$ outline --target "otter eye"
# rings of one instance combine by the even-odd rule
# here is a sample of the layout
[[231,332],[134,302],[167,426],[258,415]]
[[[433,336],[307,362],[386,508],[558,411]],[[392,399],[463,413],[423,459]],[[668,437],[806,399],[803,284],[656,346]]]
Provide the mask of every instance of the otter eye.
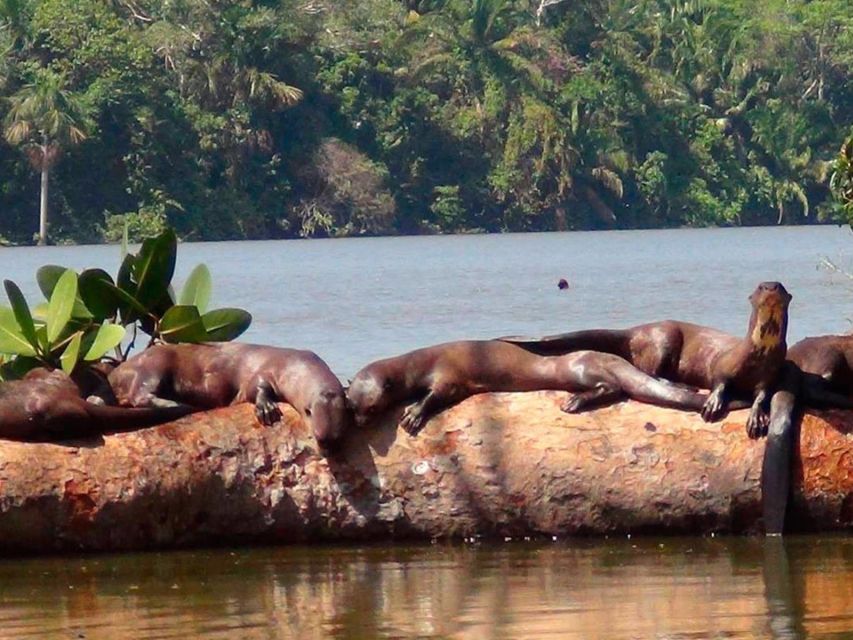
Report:
[[390,390],[393,386],[393,383],[391,379],[386,379],[383,383],[383,389],[386,391]]
[[304,412],[307,417],[310,417],[312,414],[310,408],[305,408]]

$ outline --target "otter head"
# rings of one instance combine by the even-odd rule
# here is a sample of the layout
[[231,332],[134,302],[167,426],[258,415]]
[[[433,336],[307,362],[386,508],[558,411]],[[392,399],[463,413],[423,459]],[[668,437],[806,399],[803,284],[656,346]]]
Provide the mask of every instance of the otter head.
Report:
[[749,298],[753,308],[749,329],[749,335],[754,345],[765,350],[770,349],[785,343],[787,326],[788,307],[792,297],[780,282],[761,282]]
[[380,369],[372,366],[368,366],[358,372],[346,391],[347,400],[352,410],[356,425],[362,427],[376,419],[397,403],[394,391],[399,386],[391,376],[381,373]]
[[307,406],[302,409],[302,413],[307,424],[311,429],[320,447],[327,450],[333,448],[350,428],[352,417],[342,386],[338,389],[332,389],[324,390],[315,395]]

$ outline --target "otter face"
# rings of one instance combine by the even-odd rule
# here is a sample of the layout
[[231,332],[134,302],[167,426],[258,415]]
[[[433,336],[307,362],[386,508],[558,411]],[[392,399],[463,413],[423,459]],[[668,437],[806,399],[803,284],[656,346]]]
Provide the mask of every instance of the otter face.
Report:
[[352,416],[342,387],[340,390],[331,390],[323,391],[313,399],[309,406],[303,408],[303,415],[308,425],[311,429],[318,443],[322,448],[327,449],[337,442],[349,430],[352,423]]
[[381,415],[394,404],[394,400],[390,393],[393,385],[390,379],[363,368],[356,376],[349,385],[346,394],[347,400],[352,410],[356,425],[360,427],[374,420]]
[[752,305],[754,325],[752,329],[752,338],[754,343],[765,349],[773,348],[784,340],[787,326],[787,310],[792,297],[780,282],[761,282],[749,299]]

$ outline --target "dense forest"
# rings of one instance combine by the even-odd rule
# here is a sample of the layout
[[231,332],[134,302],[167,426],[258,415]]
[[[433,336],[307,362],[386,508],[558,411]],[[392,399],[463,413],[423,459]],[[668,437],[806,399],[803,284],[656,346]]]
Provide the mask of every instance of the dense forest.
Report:
[[842,202],[830,195],[831,175],[843,140],[853,129],[853,16],[847,0],[9,0],[0,0],[0,119],[0,240],[31,243],[39,229],[40,196],[49,211],[51,242],[89,242],[117,238],[127,220],[132,235],[152,233],[169,223],[186,239],[220,239],[411,233],[773,224],[845,219]]

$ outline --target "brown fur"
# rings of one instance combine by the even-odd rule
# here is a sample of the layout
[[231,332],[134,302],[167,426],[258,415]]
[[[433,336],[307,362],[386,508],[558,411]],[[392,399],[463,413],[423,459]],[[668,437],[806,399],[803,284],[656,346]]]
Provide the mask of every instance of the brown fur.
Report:
[[51,371],[44,369],[34,369],[22,380],[0,383],[0,438],[27,441],[52,441],[83,437],[118,431],[124,431],[164,423],[190,413],[193,409],[186,407],[143,409],[129,409],[97,405],[82,399],[95,390],[90,384],[97,378],[91,370],[80,374],[73,379],[61,371]]
[[239,343],[207,344],[155,345],[118,366],[108,377],[120,404],[135,407],[182,403],[204,408],[213,408],[244,402],[255,403],[256,416],[262,424],[271,425],[282,417],[275,401],[284,401],[293,405],[310,427],[319,443],[329,445],[336,441],[348,425],[349,417],[342,385],[323,360],[313,352]]
[[563,411],[573,412],[628,396],[646,402],[687,409],[698,410],[705,402],[706,396],[656,379],[644,373],[620,357],[610,354],[581,351],[562,356],[544,357],[532,354],[522,348],[500,341],[460,341],[436,345],[372,363],[358,372],[347,390],[347,397],[358,423],[362,424],[377,418],[394,407],[404,403],[411,403],[405,410],[400,424],[408,433],[416,434],[431,416],[449,406],[477,393],[500,391],[527,391],[549,389],[579,392],[564,404]]
[[535,339],[507,337],[502,339],[539,354],[567,353],[581,348],[619,355],[650,375],[663,377],[671,381],[712,390],[702,411],[703,418],[708,421],[719,420],[728,409],[732,393],[747,395],[753,400],[747,427],[749,437],[758,437],[766,433],[768,425],[766,404],[768,391],[775,383],[785,359],[788,307],[791,297],[779,282],[764,282],[759,285],[750,297],[752,311],[746,336],[738,338],[709,327],[671,320],[646,324],[623,330],[600,330],[582,331]]

